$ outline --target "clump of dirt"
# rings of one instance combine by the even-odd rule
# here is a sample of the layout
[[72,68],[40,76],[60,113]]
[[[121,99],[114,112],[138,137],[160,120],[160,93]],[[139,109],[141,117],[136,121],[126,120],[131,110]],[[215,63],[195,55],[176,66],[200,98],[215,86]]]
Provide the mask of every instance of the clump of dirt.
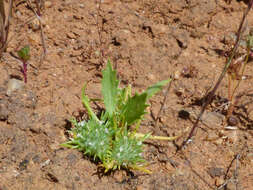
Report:
[[[228,50],[227,35],[235,34],[247,2],[232,0],[230,4],[224,1],[196,0],[189,1],[179,0],[114,1],[110,0],[99,1],[61,0],[52,1],[46,0],[41,16],[47,54],[44,60],[40,26],[27,2],[22,1],[15,3],[10,29],[10,36],[14,35],[1,59],[0,68],[0,190],[21,189],[117,189],[158,190],[214,189],[228,183],[219,189],[239,189],[250,190],[253,185],[253,173],[252,166],[253,158],[252,125],[253,121],[252,102],[252,80],[249,76],[241,85],[239,91],[244,93],[234,111],[239,120],[236,130],[228,130],[223,111],[226,105],[227,91],[227,82],[225,78],[218,90],[215,101],[208,108],[191,143],[184,148],[183,153],[176,154],[177,147],[186,137],[203,103],[203,98],[214,84],[223,68],[226,58],[222,52]],[[99,170],[98,164],[76,150],[65,149],[59,145],[69,139],[67,131],[72,127],[68,120],[72,117],[85,118],[85,111],[80,100],[81,90],[84,84],[87,83],[86,93],[93,98],[101,98],[101,72],[108,58],[113,64],[123,85],[132,84],[134,91],[142,91],[155,82],[175,76],[164,107],[156,123],[155,119],[163,102],[164,94],[162,93],[150,101],[151,107],[141,128],[145,132],[151,132],[155,135],[171,136],[183,134],[182,138],[174,142],[148,141],[144,156],[149,163],[148,169],[152,171],[151,176],[137,171],[117,171],[104,175]],[[8,83],[13,78],[22,79],[19,62],[14,56],[19,49],[29,44],[31,51],[31,57],[28,68],[28,83],[23,87],[7,95]],[[253,71],[252,62],[248,63],[245,75],[250,76]],[[252,27],[253,16],[251,11],[248,17],[248,28]],[[100,104],[92,104],[93,109],[99,111]]]

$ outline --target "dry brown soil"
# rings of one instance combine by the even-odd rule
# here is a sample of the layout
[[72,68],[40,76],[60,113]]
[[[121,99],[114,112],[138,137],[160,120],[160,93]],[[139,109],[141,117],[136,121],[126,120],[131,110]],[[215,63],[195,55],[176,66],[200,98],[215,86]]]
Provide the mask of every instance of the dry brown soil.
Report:
[[[11,40],[6,51],[1,58],[0,71],[0,190],[105,190],[111,189],[148,190],[205,190],[217,188],[231,190],[253,190],[253,112],[252,95],[253,85],[251,77],[253,69],[251,61],[247,66],[246,73],[247,79],[243,81],[238,91],[241,95],[234,114],[240,120],[236,130],[226,130],[227,124],[223,116],[227,95],[227,78],[224,79],[216,94],[215,100],[208,108],[191,143],[186,146],[181,153],[175,154],[178,146],[186,137],[202,104],[201,100],[215,83],[221,72],[226,60],[224,51],[229,50],[233,35],[237,30],[247,2],[232,0],[230,5],[222,0],[103,0],[100,5],[94,0],[54,0],[46,2],[42,12],[42,20],[47,54],[42,63],[41,58],[43,50],[39,25],[26,1],[16,1],[11,22],[10,31]],[[147,174],[137,171],[120,170],[103,175],[98,170],[98,165],[76,150],[63,148],[59,145],[68,140],[67,130],[71,128],[69,121],[70,117],[79,117],[86,113],[80,100],[81,88],[87,83],[87,94],[93,98],[101,98],[101,70],[105,67],[107,59],[111,60],[118,73],[122,85],[132,84],[134,90],[139,92],[155,82],[166,79],[174,74],[176,78],[173,82],[159,120],[156,124],[154,120],[162,104],[164,93],[160,93],[149,102],[151,106],[141,128],[141,132],[151,132],[155,135],[170,136],[184,134],[176,142],[150,141],[146,144],[144,157],[149,163],[148,168],[153,174]],[[23,78],[18,60],[11,55],[25,45],[31,46],[31,57],[28,69],[28,82],[24,88],[6,95],[8,81],[12,78]],[[248,28],[253,27],[253,10],[248,17]],[[93,108],[98,112],[101,105],[92,104]]]

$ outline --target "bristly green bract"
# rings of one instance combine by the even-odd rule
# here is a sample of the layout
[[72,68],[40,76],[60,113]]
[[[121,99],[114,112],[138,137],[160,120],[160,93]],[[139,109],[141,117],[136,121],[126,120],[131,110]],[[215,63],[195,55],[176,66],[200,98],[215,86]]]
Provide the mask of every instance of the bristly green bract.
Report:
[[72,137],[69,142],[66,142],[63,146],[80,150],[94,159],[100,161],[106,172],[110,170],[120,169],[121,168],[136,169],[148,172],[141,164],[145,161],[142,155],[143,149],[143,141],[149,137],[149,134],[140,137],[136,135],[136,131],[131,131],[129,126],[137,124],[138,125],[143,118],[147,105],[147,100],[162,89],[162,87],[170,82],[170,79],[162,81],[148,88],[147,90],[140,94],[136,93],[132,97],[131,86],[122,89],[118,87],[119,83],[116,76],[116,71],[112,69],[111,63],[109,61],[103,73],[102,86],[102,92],[105,108],[105,112],[98,118],[90,106],[90,100],[85,94],[85,86],[82,92],[82,101],[89,114],[89,120],[77,122],[76,120],[72,120],[73,125],[76,126],[71,130]]

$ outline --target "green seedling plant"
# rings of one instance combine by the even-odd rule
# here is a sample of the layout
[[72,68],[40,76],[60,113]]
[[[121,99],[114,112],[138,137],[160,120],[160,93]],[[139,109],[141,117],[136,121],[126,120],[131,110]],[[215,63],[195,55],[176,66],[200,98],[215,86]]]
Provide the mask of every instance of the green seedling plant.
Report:
[[87,121],[78,121],[75,119],[71,119],[74,127],[70,132],[71,136],[71,140],[61,145],[66,147],[78,149],[95,160],[100,162],[100,166],[104,168],[105,173],[111,170],[121,169],[121,168],[138,170],[149,173],[151,172],[145,168],[146,162],[142,155],[144,146],[143,143],[146,139],[174,140],[178,137],[167,137],[153,136],[150,134],[145,134],[137,133],[147,108],[148,104],[146,103],[153,95],[162,90],[162,87],[169,83],[171,79],[166,80],[159,82],[140,94],[136,93],[132,96],[132,90],[130,85],[124,88],[120,88],[116,75],[116,71],[112,69],[110,62],[108,61],[106,68],[103,72],[102,85],[102,89],[103,101],[105,106],[105,110],[99,118],[93,111],[90,106],[90,99],[85,94],[86,85],[82,91],[82,102],[88,113],[89,117]]
[[30,58],[30,47],[28,46],[26,46],[24,47],[17,52],[20,60],[22,61],[22,65],[21,70],[22,73],[24,78],[24,82],[27,83],[27,71],[28,61]]

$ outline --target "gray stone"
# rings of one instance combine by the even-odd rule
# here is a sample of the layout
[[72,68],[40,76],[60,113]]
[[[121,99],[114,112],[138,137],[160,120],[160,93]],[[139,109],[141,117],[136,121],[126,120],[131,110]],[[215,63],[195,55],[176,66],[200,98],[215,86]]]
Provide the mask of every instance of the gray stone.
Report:
[[16,79],[11,79],[8,81],[6,94],[9,96],[13,93],[11,92],[13,92],[17,90],[23,89],[25,85],[24,82]]

